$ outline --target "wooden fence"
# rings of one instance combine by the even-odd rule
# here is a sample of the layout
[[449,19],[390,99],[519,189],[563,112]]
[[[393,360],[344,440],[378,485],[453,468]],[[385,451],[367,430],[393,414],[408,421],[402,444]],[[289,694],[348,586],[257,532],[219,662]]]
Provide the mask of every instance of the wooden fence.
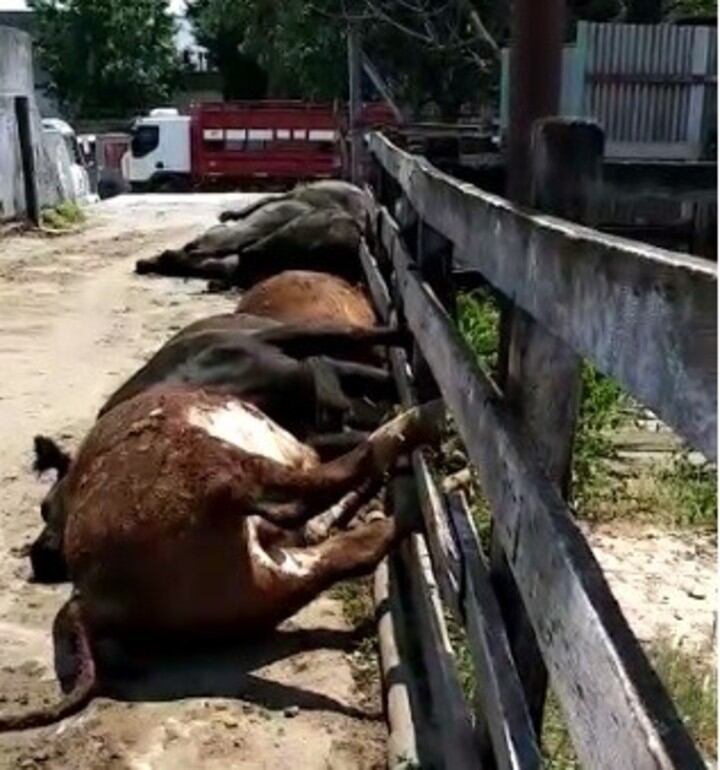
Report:
[[[445,495],[436,483],[426,457],[418,451],[388,492],[391,506],[420,506],[426,534],[414,536],[376,575],[381,651],[387,688],[391,767],[534,769],[542,765],[538,744],[547,669],[582,767],[611,769],[704,768],[703,761],[621,612],[565,498],[564,481],[573,434],[573,419],[561,420],[576,400],[575,383],[581,356],[587,358],[668,423],[695,448],[716,459],[716,265],[610,236],[557,218],[514,208],[509,202],[443,174],[425,160],[402,151],[380,134],[371,134],[367,145],[375,164],[374,185],[380,204],[373,252],[363,246],[362,258],[372,295],[382,318],[408,325],[417,343],[410,368],[405,352],[392,352],[392,366],[403,403],[412,404],[418,390],[440,389],[492,509],[492,551],[485,555],[462,492]],[[462,340],[452,316],[452,294],[437,276],[448,275],[424,258],[424,231],[447,238],[444,261],[468,264],[504,299],[504,308],[516,317],[502,390]],[[451,645],[447,613],[466,630],[476,681],[476,697],[468,709]],[[388,209],[401,194],[420,217],[415,259]]]

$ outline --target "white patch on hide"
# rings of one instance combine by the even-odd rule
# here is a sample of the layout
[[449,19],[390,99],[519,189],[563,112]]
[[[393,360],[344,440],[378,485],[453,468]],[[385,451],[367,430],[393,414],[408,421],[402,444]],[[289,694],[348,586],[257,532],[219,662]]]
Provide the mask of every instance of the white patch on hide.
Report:
[[315,451],[300,442],[259,410],[250,404],[237,401],[228,401],[223,406],[217,407],[191,406],[187,412],[187,419],[190,424],[203,430],[213,437],[237,447],[248,453],[262,456],[287,466],[304,469],[313,467],[319,463]]
[[263,548],[258,539],[256,524],[252,517],[248,517],[246,521],[247,525],[247,538],[248,550],[251,560],[261,567],[271,570],[277,574],[289,577],[305,577],[311,574],[313,566],[320,560],[320,554],[304,554],[293,548],[294,553],[290,553],[287,549],[281,548],[276,549],[281,558],[278,562]]

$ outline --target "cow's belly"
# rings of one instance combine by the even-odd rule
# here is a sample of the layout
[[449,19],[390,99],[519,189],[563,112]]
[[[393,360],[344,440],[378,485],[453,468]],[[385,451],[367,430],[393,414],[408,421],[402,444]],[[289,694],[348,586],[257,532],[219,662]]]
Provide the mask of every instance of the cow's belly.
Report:
[[77,583],[90,624],[97,629],[113,633],[150,636],[178,633],[200,637],[252,636],[270,629],[302,607],[315,594],[314,579],[317,557],[303,549],[263,545],[257,531],[258,518],[239,516],[234,525],[198,531],[157,544],[139,544],[118,548],[93,560],[92,566],[82,572]]
[[[118,441],[112,431],[81,469],[68,504],[71,510],[65,532],[65,552],[69,568],[90,623],[99,629],[144,633],[193,632],[204,634],[262,630],[287,615],[288,595],[297,592],[311,566],[303,554],[266,549],[257,535],[255,518],[242,508],[243,495],[257,493],[267,470],[257,464],[258,455],[297,471],[310,471],[318,462],[316,454],[255,408],[233,397],[191,392],[164,394],[164,402],[149,392],[110,411],[103,420],[119,419],[135,408],[139,415]],[[237,487],[226,495],[213,487],[213,480],[233,481]]]

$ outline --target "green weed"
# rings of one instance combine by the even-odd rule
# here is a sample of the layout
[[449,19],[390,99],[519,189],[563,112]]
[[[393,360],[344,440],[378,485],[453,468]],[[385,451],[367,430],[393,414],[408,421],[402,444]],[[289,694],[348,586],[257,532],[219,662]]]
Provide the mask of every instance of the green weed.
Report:
[[[678,712],[699,749],[706,757],[715,761],[717,756],[717,676],[712,651],[693,654],[679,648],[668,639],[662,638],[653,642],[647,650],[650,660],[672,699]],[[543,749],[545,770],[579,770],[580,766],[557,698],[550,692],[546,707],[543,729]]]
[[478,290],[471,293],[459,294],[457,299],[458,313],[458,323],[460,331],[471,348],[490,371],[494,371],[497,365],[497,357],[499,334],[499,321],[500,315],[498,307],[487,294]]
[[44,209],[41,213],[41,222],[42,226],[52,230],[69,230],[74,228],[85,221],[86,217],[82,209],[77,203],[70,201],[66,201],[53,208]]

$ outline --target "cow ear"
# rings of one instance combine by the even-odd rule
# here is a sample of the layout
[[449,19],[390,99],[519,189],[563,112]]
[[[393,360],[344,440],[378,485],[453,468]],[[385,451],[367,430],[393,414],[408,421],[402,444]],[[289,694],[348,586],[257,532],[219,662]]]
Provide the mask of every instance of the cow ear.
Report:
[[59,479],[65,476],[71,462],[71,458],[69,454],[60,448],[56,442],[52,439],[44,436],[36,436],[34,439],[35,460],[32,468],[39,474],[50,469],[56,469]]

